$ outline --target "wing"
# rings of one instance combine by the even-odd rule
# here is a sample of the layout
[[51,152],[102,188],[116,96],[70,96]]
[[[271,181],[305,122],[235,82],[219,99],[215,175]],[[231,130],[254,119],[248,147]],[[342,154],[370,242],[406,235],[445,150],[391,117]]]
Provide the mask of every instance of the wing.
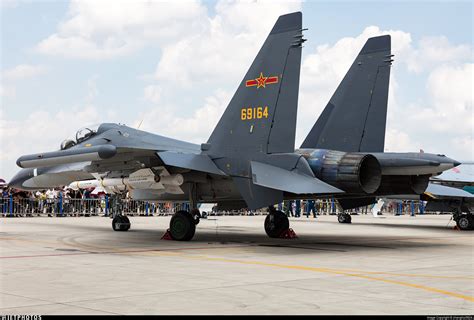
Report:
[[429,183],[429,184],[425,192],[427,195],[433,198],[449,197],[450,198],[474,198],[474,195],[468,192],[461,189],[439,185],[440,184]]
[[202,154],[182,153],[167,151],[163,152],[157,152],[157,154],[162,161],[166,165],[208,173],[219,175],[227,175],[218,168],[208,155]]

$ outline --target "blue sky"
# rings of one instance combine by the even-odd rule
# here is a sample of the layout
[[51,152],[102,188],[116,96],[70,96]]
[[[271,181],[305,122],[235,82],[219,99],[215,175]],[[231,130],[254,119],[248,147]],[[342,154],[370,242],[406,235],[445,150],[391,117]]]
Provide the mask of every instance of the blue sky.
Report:
[[[472,95],[473,2],[329,2],[311,1],[240,3],[219,1],[175,3],[154,2],[148,7],[137,1],[114,2],[96,1],[3,1],[1,7],[1,111],[0,115],[1,153],[0,177],[8,179],[15,173],[15,159],[22,154],[56,149],[61,141],[81,126],[90,123],[106,121],[119,122],[134,126],[142,122],[142,129],[168,136],[199,142],[205,141],[278,15],[297,10],[302,10],[307,43],[303,51],[302,80],[299,108],[297,147],[316,119],[367,37],[390,32],[395,59],[392,73],[386,146],[387,151],[418,151],[421,147],[427,152],[442,153],[461,160],[473,160]],[[329,68],[318,66],[323,60]]]

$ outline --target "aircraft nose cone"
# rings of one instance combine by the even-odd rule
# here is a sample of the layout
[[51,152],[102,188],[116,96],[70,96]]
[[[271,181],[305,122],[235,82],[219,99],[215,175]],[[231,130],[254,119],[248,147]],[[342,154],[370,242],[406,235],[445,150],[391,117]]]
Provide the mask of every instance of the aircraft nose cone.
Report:
[[34,176],[33,171],[33,169],[22,169],[12,178],[8,184],[11,187],[18,189],[23,189],[23,190],[27,189],[27,188],[23,186],[23,183]]
[[461,163],[458,161],[451,158],[448,158],[448,156],[444,162],[445,163],[452,165],[454,167],[456,167],[460,165]]

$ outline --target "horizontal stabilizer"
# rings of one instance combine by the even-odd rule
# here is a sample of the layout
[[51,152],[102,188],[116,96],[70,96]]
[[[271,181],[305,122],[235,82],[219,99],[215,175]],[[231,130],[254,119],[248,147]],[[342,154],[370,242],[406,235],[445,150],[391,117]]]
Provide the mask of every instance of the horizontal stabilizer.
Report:
[[431,196],[431,195],[435,197],[451,197],[470,198],[474,198],[474,195],[468,192],[461,189],[450,187],[445,186],[432,183],[429,183],[429,184],[425,192],[427,194]]
[[175,152],[165,151],[163,152],[157,152],[157,154],[161,159],[165,165],[188,169],[219,175],[227,175],[220,170],[210,158],[209,156],[202,154],[181,153]]
[[253,183],[261,186],[274,189],[297,194],[321,194],[342,193],[345,192],[328,184],[314,177],[299,173],[295,171],[290,171],[270,165],[253,161],[251,163],[252,177]]
[[116,146],[110,145],[100,145],[102,146],[97,146],[78,148],[74,148],[66,150],[56,151],[22,156],[16,162],[19,167],[24,168],[37,168],[78,162],[102,160],[112,158],[117,152]]

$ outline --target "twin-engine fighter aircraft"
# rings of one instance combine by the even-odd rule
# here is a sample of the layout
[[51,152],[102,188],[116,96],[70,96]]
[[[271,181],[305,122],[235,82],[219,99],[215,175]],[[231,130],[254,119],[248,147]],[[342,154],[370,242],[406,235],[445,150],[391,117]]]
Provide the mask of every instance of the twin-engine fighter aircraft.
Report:
[[[441,155],[412,153],[383,153],[388,82],[391,62],[390,37],[386,36],[369,39],[318,121],[299,150],[294,149],[302,45],[304,41],[301,12],[280,16],[241,83],[207,142],[199,145],[172,139],[131,128],[124,125],[108,123],[79,130],[75,139],[63,142],[59,151],[21,156],[16,163],[23,168],[9,183],[16,188],[33,190],[69,185],[72,181],[97,180],[104,187],[129,189],[133,198],[160,201],[190,201],[191,212],[181,211],[174,214],[170,222],[170,234],[174,240],[191,240],[195,234],[198,212],[197,203],[217,203],[219,209],[261,208],[270,207],[264,226],[269,237],[278,237],[289,229],[289,221],[284,213],[274,209],[274,205],[288,199],[310,199],[333,196],[354,205],[383,194],[424,192],[430,176],[456,166],[458,162]],[[119,211],[114,213],[113,230],[129,230],[131,221]]]

